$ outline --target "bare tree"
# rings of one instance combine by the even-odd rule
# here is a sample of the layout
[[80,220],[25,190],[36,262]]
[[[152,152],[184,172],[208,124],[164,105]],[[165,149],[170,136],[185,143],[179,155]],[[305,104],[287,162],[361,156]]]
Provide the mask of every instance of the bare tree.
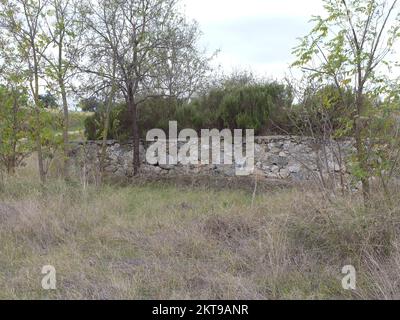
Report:
[[116,69],[114,74],[102,67],[98,68],[87,66],[82,69],[88,72],[109,79],[109,84],[115,83],[117,87],[123,95],[131,117],[133,143],[134,147],[133,160],[134,175],[137,175],[140,166],[139,153],[139,139],[138,114],[140,104],[150,97],[160,96],[171,97],[189,97],[201,78],[206,73],[208,61],[197,48],[196,42],[200,33],[196,24],[187,22],[183,16],[177,11],[177,0],[123,0],[101,1],[91,3],[90,15],[87,19],[87,25],[94,35],[91,39],[93,49],[102,52],[108,56],[109,61],[116,61]]

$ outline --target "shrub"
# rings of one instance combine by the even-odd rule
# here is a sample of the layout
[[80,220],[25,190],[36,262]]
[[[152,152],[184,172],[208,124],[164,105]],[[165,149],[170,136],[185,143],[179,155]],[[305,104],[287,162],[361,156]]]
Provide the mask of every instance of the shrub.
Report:
[[228,91],[219,107],[219,113],[225,125],[231,129],[237,129],[254,128],[257,134],[263,131],[267,131],[267,128],[270,114],[278,112],[287,105],[292,102],[287,99],[288,95],[285,94],[286,87],[274,82],[273,83],[249,85],[232,88]]
[[[180,129],[185,128],[192,128],[198,132],[202,129],[254,129],[256,134],[277,132],[276,127],[271,124],[271,119],[278,119],[289,110],[292,103],[291,89],[287,86],[276,82],[250,82],[225,80],[225,82],[208,90],[208,92],[199,95],[188,102],[178,100],[171,98],[152,98],[139,105],[139,125],[141,138],[145,138],[147,131],[156,128],[168,131],[169,121],[177,121]],[[110,118],[109,138],[120,140],[127,140],[131,135],[131,120],[126,104],[122,103],[113,106]],[[102,136],[104,121],[104,104],[87,100],[83,105],[86,110],[94,110],[95,114],[87,119],[85,125],[87,138],[91,140],[98,139]],[[286,122],[289,118],[284,118]]]

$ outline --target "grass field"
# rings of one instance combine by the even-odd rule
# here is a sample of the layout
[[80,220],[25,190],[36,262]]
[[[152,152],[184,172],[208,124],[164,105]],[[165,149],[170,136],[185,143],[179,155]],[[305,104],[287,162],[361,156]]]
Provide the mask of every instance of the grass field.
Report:
[[84,122],[85,124],[85,119],[93,114],[93,113],[89,112],[85,112],[73,111],[75,112],[70,112],[69,117],[70,126],[69,127],[70,136],[70,140],[84,140],[86,139],[84,135],[85,127]]
[[[85,119],[93,113],[90,112],[69,111],[69,137],[70,141],[80,141],[85,140]],[[61,136],[62,134],[62,129],[61,125],[63,116],[61,110],[50,110],[53,122],[58,123],[60,127],[55,130],[54,134]]]
[[[4,177],[0,191],[0,204],[14,208],[13,214],[4,213],[0,218],[0,299],[45,299],[49,298],[82,299],[330,299],[400,298],[400,290],[397,276],[400,271],[400,255],[397,244],[399,230],[400,204],[396,203],[389,207],[382,201],[376,200],[375,206],[365,210],[357,198],[340,198],[330,203],[318,193],[292,189],[267,192],[258,195],[252,205],[252,193],[238,190],[223,191],[162,185],[84,187],[78,183],[66,183],[51,179],[45,188],[41,190],[33,176],[22,170],[17,177]],[[54,265],[57,273],[57,291],[44,291],[41,286],[41,268],[45,265]],[[357,271],[357,291],[345,291],[342,287],[342,266],[353,264]]]

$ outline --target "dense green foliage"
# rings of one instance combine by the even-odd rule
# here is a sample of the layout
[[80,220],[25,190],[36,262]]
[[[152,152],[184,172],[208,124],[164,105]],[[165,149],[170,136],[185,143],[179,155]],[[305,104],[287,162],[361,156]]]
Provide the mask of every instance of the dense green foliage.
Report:
[[[37,126],[37,119],[35,116],[35,111],[29,101],[27,93],[23,89],[16,87],[12,87],[0,86],[0,167],[4,167],[8,172],[13,173],[16,167],[18,167],[26,157],[32,153],[35,149],[34,143],[37,133],[34,128]],[[62,142],[62,136],[60,132],[62,124],[62,115],[55,110],[47,110],[43,108],[40,113],[39,117],[40,125],[40,137],[42,146],[43,158],[46,164],[53,159],[55,151],[59,148]]]
[[[353,97],[351,90],[344,90],[340,92],[333,86],[323,86],[319,88],[308,88],[296,103],[293,102],[293,95],[291,86],[276,82],[269,82],[229,79],[194,98],[189,103],[165,98],[152,98],[140,105],[139,114],[140,134],[143,139],[149,129],[160,128],[167,132],[169,121],[177,121],[179,129],[192,128],[198,132],[202,129],[254,129],[257,135],[291,134],[312,136],[324,134],[328,131],[343,136],[350,133],[351,126],[348,122],[350,114]],[[101,139],[104,126],[105,112],[105,106],[103,102],[92,99],[81,101],[81,110],[93,112],[85,121],[85,135],[90,140],[96,140]],[[111,110],[108,139],[125,140],[131,138],[131,121],[125,103],[118,103],[113,106]]]
[[27,108],[27,97],[20,89],[11,89],[4,86],[0,86],[0,167],[3,165],[8,172],[13,172],[15,167],[19,165],[20,163],[32,148],[30,140],[31,135],[28,125],[30,114]]
[[47,92],[43,95],[39,95],[39,98],[44,108],[49,109],[55,109],[59,108],[59,106],[57,102],[57,97],[49,92]]
[[[192,128],[196,130],[216,128],[221,130],[225,128],[234,129],[255,129],[256,134],[276,132],[278,128],[274,127],[274,121],[282,121],[282,116],[290,109],[292,102],[291,88],[276,82],[236,84],[225,82],[221,85],[213,88],[188,102],[179,101],[171,98],[150,98],[139,106],[139,122],[141,130],[141,137],[145,137],[147,131],[154,128],[159,128],[167,131],[169,121],[178,121],[179,128]],[[85,121],[85,129],[87,138],[91,140],[101,139],[104,125],[105,109],[104,103],[92,99],[82,101],[81,106],[83,111],[91,111],[95,113]],[[122,140],[129,139],[131,132],[131,121],[125,103],[114,104],[111,112],[108,138]],[[290,121],[287,117],[286,122]]]

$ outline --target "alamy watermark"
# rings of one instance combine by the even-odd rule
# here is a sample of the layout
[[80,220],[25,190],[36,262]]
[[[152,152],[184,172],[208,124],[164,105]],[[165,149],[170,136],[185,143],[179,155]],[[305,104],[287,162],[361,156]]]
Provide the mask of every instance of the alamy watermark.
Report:
[[192,129],[183,129],[179,133],[177,129],[178,125],[176,121],[169,122],[169,123],[169,129],[168,140],[166,133],[160,129],[153,129],[148,132],[146,138],[147,142],[155,142],[147,149],[146,156],[146,160],[148,164],[155,165],[175,165],[179,164],[186,165],[235,165],[235,173],[239,176],[246,176],[251,175],[254,171],[255,138],[253,129],[249,129],[245,130],[245,139],[243,134],[244,130],[240,129],[233,130],[225,129],[221,131],[217,129],[202,129],[200,139],[198,133]]
[[47,290],[56,290],[56,270],[54,266],[50,265],[45,265],[47,266],[43,266],[41,272],[44,276],[41,281],[42,289]]
[[342,286],[344,290],[356,290],[356,270],[354,266],[350,265],[347,265],[342,268],[342,274],[346,275],[345,276],[342,280]]

